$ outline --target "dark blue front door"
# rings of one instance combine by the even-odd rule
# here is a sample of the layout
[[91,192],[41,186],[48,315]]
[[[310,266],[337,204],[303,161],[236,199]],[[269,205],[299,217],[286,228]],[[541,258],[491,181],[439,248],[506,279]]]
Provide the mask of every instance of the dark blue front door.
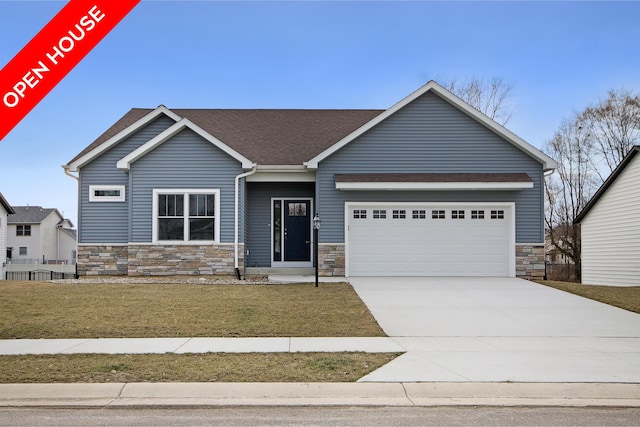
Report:
[[295,200],[284,200],[283,213],[284,220],[283,237],[284,261],[304,261],[309,262],[311,259],[311,205],[309,200]]

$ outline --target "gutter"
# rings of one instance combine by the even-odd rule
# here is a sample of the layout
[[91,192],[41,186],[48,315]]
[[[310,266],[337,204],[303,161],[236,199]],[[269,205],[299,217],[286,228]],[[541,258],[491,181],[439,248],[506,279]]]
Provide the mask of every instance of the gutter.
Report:
[[257,165],[253,163],[253,168],[251,171],[240,174],[235,177],[235,212],[234,235],[234,265],[237,278],[240,279],[241,277],[239,269],[239,182],[241,178],[244,178],[255,173],[257,170]]
[[79,177],[78,177],[74,175],[69,172],[69,165],[62,165],[61,167],[63,168],[65,175],[66,175],[76,180],[77,181],[79,181]]

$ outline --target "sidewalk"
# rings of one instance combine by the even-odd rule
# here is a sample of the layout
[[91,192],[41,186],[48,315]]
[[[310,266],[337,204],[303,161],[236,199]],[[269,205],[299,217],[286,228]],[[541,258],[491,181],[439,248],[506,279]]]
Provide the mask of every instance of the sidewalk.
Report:
[[0,384],[0,407],[62,407],[103,408],[166,407],[265,406],[501,406],[557,406],[640,407],[640,386],[635,384],[487,383],[115,383],[107,384]]
[[276,337],[274,338],[109,338],[87,339],[30,339],[0,340],[0,355],[41,354],[89,354],[93,353],[112,354],[156,354],[173,353],[177,354],[218,352],[231,353],[327,352],[367,352],[372,353],[395,352],[403,352],[407,350],[391,338],[385,337],[348,337],[318,338]]

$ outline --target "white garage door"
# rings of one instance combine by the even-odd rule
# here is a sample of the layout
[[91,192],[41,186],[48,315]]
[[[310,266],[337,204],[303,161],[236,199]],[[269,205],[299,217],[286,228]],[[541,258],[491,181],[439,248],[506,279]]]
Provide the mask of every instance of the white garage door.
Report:
[[448,204],[444,205],[374,204],[346,203],[347,252],[348,276],[514,276],[513,205]]

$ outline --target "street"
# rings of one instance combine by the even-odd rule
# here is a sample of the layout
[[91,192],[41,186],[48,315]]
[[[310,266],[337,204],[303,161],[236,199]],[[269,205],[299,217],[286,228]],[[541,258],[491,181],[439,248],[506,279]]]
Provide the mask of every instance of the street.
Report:
[[524,425],[549,426],[640,426],[640,408],[510,407],[218,407],[220,408],[100,409],[0,408],[0,426],[200,426],[222,425],[233,426],[390,426],[471,426],[475,425],[490,426],[520,426]]

